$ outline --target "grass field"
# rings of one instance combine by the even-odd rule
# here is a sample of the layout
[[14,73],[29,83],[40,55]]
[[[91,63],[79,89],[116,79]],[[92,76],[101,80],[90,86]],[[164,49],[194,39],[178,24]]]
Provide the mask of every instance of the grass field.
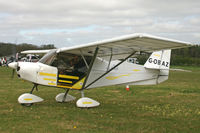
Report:
[[[36,133],[43,132],[53,133],[58,132],[77,132],[86,133],[84,132],[93,133],[97,132],[108,133],[116,133],[120,132],[127,133],[175,133],[200,133],[200,68],[187,67],[186,70],[192,70],[192,72],[185,72],[171,71],[169,80],[168,81],[156,86],[130,86],[130,91],[126,91],[124,86],[116,86],[100,88],[85,91],[85,95],[100,102],[100,106],[96,108],[86,109],[77,108],[75,105],[76,101],[68,103],[57,103],[55,100],[55,96],[59,93],[64,91],[60,89],[49,87],[39,86],[39,91],[34,91],[35,94],[46,100],[44,102],[35,104],[30,107],[22,107],[17,101],[17,99],[22,93],[29,92],[32,87],[32,84],[21,80],[16,77],[11,81],[11,70],[5,67],[0,69],[0,132],[11,133],[15,132],[20,133],[27,132],[31,133],[32,132]],[[70,94],[79,98],[81,93],[77,91],[69,91]]]

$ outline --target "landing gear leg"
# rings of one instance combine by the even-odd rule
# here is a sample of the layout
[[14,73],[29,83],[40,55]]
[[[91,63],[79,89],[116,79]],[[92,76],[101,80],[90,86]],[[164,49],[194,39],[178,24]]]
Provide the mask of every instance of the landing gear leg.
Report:
[[76,99],[75,97],[68,94],[68,93],[70,89],[71,88],[66,88],[66,92],[65,93],[61,93],[56,96],[55,99],[57,102],[61,103],[68,102],[72,101]]
[[81,90],[81,96],[82,98],[85,97],[84,94],[84,90]]
[[38,87],[37,89],[38,84],[34,84],[34,85],[30,93],[31,95],[36,87],[37,92],[38,91]]
[[62,100],[62,104],[64,102],[66,98],[69,91],[69,88],[67,88]]

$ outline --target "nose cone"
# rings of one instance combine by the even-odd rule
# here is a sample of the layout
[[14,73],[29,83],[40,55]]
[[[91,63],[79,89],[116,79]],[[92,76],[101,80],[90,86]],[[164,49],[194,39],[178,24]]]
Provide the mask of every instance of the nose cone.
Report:
[[17,62],[12,62],[8,64],[9,67],[13,69],[17,69]]

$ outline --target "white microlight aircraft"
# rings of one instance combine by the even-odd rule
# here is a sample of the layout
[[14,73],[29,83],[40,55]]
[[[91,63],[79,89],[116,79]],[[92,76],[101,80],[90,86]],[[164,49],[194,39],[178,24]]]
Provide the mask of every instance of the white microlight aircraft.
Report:
[[[185,42],[164,38],[158,37],[146,34],[138,34],[133,34],[96,42],[78,46],[68,47],[50,50],[30,50],[21,52],[24,54],[45,54],[37,63],[27,62],[14,62],[7,65],[11,68],[16,69],[18,77],[33,83],[34,85],[30,93],[22,94],[18,99],[19,103],[23,105],[30,106],[34,103],[43,101],[43,99],[37,96],[32,94],[33,90],[39,85],[43,85],[61,88],[65,88],[65,93],[61,93],[56,96],[56,102],[66,102],[74,100],[76,98],[68,94],[69,90],[79,90],[82,96],[76,103],[77,107],[95,107],[100,105],[100,103],[90,98],[84,96],[83,90],[87,89],[100,87],[114,85],[152,85],[160,83],[168,79],[171,53],[171,49],[184,48],[193,44]],[[140,65],[127,62],[127,59],[134,56],[138,52],[153,52],[144,65]]]

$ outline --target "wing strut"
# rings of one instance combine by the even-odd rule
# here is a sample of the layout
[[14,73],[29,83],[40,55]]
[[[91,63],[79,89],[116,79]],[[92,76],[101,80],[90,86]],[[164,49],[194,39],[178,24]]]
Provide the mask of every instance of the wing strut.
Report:
[[87,62],[81,50],[80,49],[81,56],[84,61],[84,62],[86,66],[88,70],[89,68],[88,63]]
[[[129,58],[137,52],[135,51],[132,53],[124,59],[110,69],[96,79],[85,87],[81,89],[86,89],[87,88],[96,82],[108,73],[110,72],[121,64]],[[112,54],[111,53],[111,55],[112,55]],[[84,81],[84,83],[85,83],[85,82]]]
[[83,84],[81,90],[85,89],[85,86],[90,73],[92,69],[92,67],[96,58],[96,57],[98,53],[98,49],[99,51],[98,45],[95,50],[95,52],[92,59],[88,69],[88,72],[87,73]]
[[112,59],[113,54],[112,51],[112,47],[111,49],[111,53],[108,66],[107,68],[107,72],[108,71],[110,67],[110,63]]

